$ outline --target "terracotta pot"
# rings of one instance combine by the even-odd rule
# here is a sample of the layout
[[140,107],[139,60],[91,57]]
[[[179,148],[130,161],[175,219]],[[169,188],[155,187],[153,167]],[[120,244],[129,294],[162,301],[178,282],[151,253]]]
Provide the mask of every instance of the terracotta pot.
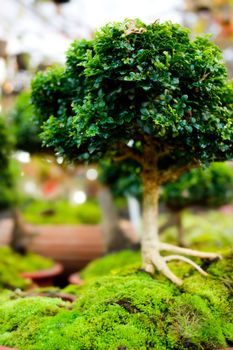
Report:
[[40,287],[44,287],[53,285],[56,276],[57,276],[61,274],[63,270],[63,266],[59,263],[56,263],[54,266],[49,269],[31,272],[25,272],[21,274],[22,277],[31,279],[34,283]]
[[0,350],[19,350],[15,348],[6,347],[4,346],[0,346]]
[[41,225],[36,226],[28,225],[28,228],[33,232],[37,233],[30,242],[28,248],[29,250],[48,257],[52,258],[53,260],[61,262],[67,275],[84,267],[88,262],[101,256],[105,253],[105,246],[101,226],[97,225]]
[[77,272],[72,274],[71,274],[68,279],[68,280],[70,284],[78,285],[82,285],[84,282],[81,278],[79,274]]
[[[27,230],[29,232],[37,233],[31,237],[27,247],[29,251],[32,251],[45,256],[52,258],[53,260],[61,262],[64,267],[65,274],[68,275],[85,267],[89,262],[102,256],[106,253],[106,244],[105,246],[103,231],[101,225],[36,225],[26,224]],[[11,218],[0,219],[0,245],[7,244],[11,241],[11,233],[13,225]],[[137,236],[130,222],[126,220],[121,220],[120,225],[126,236],[134,243],[137,241]]]

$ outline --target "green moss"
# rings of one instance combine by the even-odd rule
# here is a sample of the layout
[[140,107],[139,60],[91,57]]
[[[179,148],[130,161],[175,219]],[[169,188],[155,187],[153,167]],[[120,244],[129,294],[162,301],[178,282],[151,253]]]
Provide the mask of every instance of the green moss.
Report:
[[140,252],[138,252],[127,250],[125,250],[120,252],[116,253],[109,254],[101,258],[97,259],[90,263],[80,272],[80,276],[85,280],[89,280],[94,278],[117,273],[126,266],[128,269],[130,265],[140,267]]
[[28,222],[35,224],[96,224],[100,223],[101,219],[101,210],[97,203],[93,201],[89,201],[83,204],[77,205],[71,205],[69,202],[60,200],[55,202],[47,201],[33,201],[22,209],[24,219]]
[[27,253],[26,255],[22,256],[14,252],[7,246],[2,246],[0,249],[0,288],[7,288],[14,289],[16,288],[25,289],[29,287],[31,283],[28,279],[28,281],[20,277],[20,273],[25,272],[40,270],[50,268],[54,264],[52,260],[40,256],[34,253]]
[[23,298],[19,295],[14,294],[2,296],[0,310],[0,344],[17,347],[22,350],[78,350],[86,349],[115,350],[122,349],[133,350],[138,349],[177,350],[210,350],[230,345],[233,341],[233,318],[232,314],[233,298],[230,290],[216,274],[223,276],[226,272],[232,276],[233,268],[228,258],[209,264],[208,271],[214,272],[206,277],[192,270],[184,280],[183,286],[179,288],[164,278],[154,279],[147,274],[139,271],[130,272],[125,268],[124,274],[113,274],[93,280],[79,287],[75,286],[65,288],[78,296],[77,300],[71,304],[60,300],[41,297],[37,298]]
[[18,270],[19,272],[23,272],[28,271],[28,272],[46,269],[51,268],[54,264],[53,260],[46,258],[34,253],[30,252],[27,253],[27,254],[22,257],[20,256],[18,256],[19,260]]

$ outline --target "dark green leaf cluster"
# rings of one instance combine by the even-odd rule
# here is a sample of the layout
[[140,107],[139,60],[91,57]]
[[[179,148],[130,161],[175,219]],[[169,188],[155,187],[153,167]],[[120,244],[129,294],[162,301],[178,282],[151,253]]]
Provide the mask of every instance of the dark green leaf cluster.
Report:
[[141,198],[142,194],[142,184],[140,178],[140,167],[136,166],[135,162],[131,161],[125,162],[115,163],[108,159],[108,160],[100,160],[99,167],[99,180],[110,188],[114,196],[114,197],[129,196],[133,196],[137,198]]
[[[65,70],[56,68],[37,75],[32,84],[32,100],[41,119],[45,121],[43,137],[45,143],[70,159],[94,161],[104,156],[126,155],[130,147],[129,158],[134,153],[143,157],[146,144],[150,145],[152,154],[156,160],[158,167],[164,169],[174,166],[178,167],[188,164],[233,158],[232,97],[232,85],[226,82],[226,70],[222,62],[220,50],[206,37],[198,37],[194,40],[190,39],[188,30],[169,22],[161,24],[157,22],[147,25],[137,20],[126,20],[121,23],[108,24],[95,34],[94,40],[88,41],[83,40],[74,42],[67,54]],[[144,162],[150,161],[144,158]],[[128,146],[131,141],[132,147]]]
[[9,116],[11,127],[15,136],[16,143],[15,146],[18,149],[26,151],[33,153],[41,151],[42,142],[39,136],[40,132],[41,132],[39,124],[33,117],[34,113],[33,107],[30,102],[30,91],[24,91],[17,97],[15,103],[14,107],[10,113]]
[[175,182],[166,184],[162,188],[161,200],[166,203],[166,205],[172,209],[178,209],[176,210],[195,205],[209,207],[218,207],[233,202],[233,168],[232,164],[222,163],[213,163],[207,169],[196,168],[184,174]]
[[13,141],[10,136],[4,119],[0,115],[0,210],[6,209],[12,206],[15,200],[14,190],[14,169],[10,161],[10,155],[13,145]]

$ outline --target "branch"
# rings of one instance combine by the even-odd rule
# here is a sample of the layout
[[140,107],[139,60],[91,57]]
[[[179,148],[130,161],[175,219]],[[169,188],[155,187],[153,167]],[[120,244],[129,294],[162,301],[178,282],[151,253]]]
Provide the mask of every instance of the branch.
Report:
[[117,145],[120,152],[121,150],[122,155],[116,156],[114,158],[115,161],[121,161],[127,159],[132,159],[136,161],[141,165],[145,164],[144,163],[144,158],[137,152],[132,148],[131,148],[125,144],[121,143]]
[[179,168],[172,167],[167,170],[163,171],[159,171],[159,173],[160,185],[166,183],[166,182],[175,181],[184,173],[190,170],[199,166],[199,163],[194,163],[192,164],[188,164],[183,166]]
[[203,258],[214,259],[219,258],[217,259],[221,259],[221,255],[215,253],[205,252],[201,252],[196,250],[185,248],[180,247],[170,244],[164,243],[160,243],[159,246],[160,250],[169,251],[176,253],[179,253],[192,256]]
[[210,74],[210,72],[206,73],[205,72],[200,80],[200,82],[204,81]]
[[123,161],[123,160],[127,159],[132,158],[130,153],[129,152],[121,156],[115,156],[113,159],[117,162]]
[[192,266],[202,274],[202,275],[206,276],[209,274],[205,272],[201,267],[191,260],[185,257],[177,255],[172,255],[170,256],[163,257],[165,258],[163,259],[167,262],[174,260],[178,260],[183,261],[191,265]]

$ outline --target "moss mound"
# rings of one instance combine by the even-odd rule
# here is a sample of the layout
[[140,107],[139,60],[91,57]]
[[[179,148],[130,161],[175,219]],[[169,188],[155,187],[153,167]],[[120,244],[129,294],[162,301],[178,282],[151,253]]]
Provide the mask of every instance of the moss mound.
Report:
[[31,283],[28,279],[28,281],[20,277],[20,273],[25,272],[41,270],[49,268],[55,263],[51,260],[43,257],[33,253],[28,253],[22,256],[14,252],[7,246],[2,246],[0,249],[0,288],[4,288],[15,289],[15,288],[26,289]]
[[33,224],[73,224],[81,225],[82,224],[93,225],[101,223],[101,209],[95,201],[88,201],[82,204],[76,205],[71,205],[68,201],[60,200],[55,202],[47,201],[41,201],[37,200],[30,203],[22,209],[24,220]]
[[23,298],[12,293],[1,302],[0,311],[0,344],[17,347],[21,350],[77,350],[81,349],[122,350],[148,349],[169,350],[209,350],[231,345],[233,341],[233,316],[232,312],[233,304],[232,288],[229,284],[223,283],[222,278],[227,270],[228,279],[233,280],[233,267],[230,257],[213,263],[207,268],[211,274],[207,277],[200,276],[197,272],[191,271],[185,279],[182,288],[177,287],[159,275],[154,279],[147,274],[136,270],[126,271],[122,274],[105,276],[79,287],[74,286],[66,288],[66,292],[70,290],[78,296],[77,300],[73,303],[63,302],[59,299],[52,299],[41,297]]
[[117,274],[122,268],[131,266],[135,266],[140,267],[140,252],[133,251],[129,250],[122,250],[124,251],[109,254],[105,256],[95,260],[89,263],[80,273],[81,278],[87,281],[100,277],[105,276],[111,274]]

